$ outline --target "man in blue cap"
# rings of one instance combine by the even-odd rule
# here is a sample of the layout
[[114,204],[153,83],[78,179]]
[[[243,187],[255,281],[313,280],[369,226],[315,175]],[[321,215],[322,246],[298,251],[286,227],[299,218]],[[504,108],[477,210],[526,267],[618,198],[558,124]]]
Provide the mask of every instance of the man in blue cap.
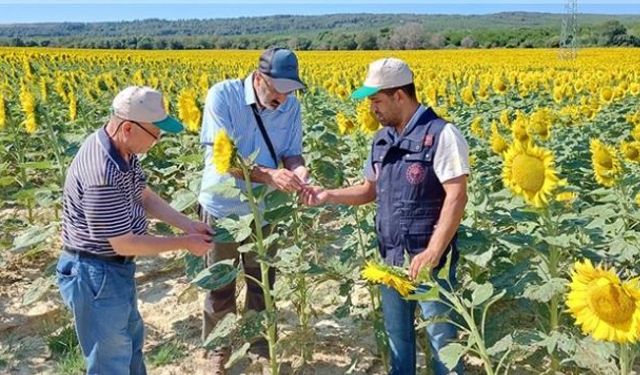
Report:
[[[246,158],[257,151],[256,166],[251,172],[251,180],[257,184],[264,184],[284,192],[296,192],[301,190],[309,175],[302,157],[302,128],[300,104],[294,94],[295,90],[302,90],[306,87],[299,76],[297,56],[290,50],[282,48],[269,48],[261,54],[257,70],[244,79],[231,79],[216,84],[209,90],[204,109],[201,131],[201,142],[204,147],[205,164],[199,202],[202,208],[203,220],[215,226],[216,220],[232,215],[242,216],[251,213],[248,203],[237,198],[230,198],[211,192],[209,187],[234,178],[237,187],[244,190],[244,182],[242,176],[228,173],[220,174],[212,163],[212,145],[218,131],[225,130],[234,141],[240,155]],[[207,337],[219,320],[227,314],[236,312],[236,286],[234,281],[223,288],[208,293],[205,299],[203,317],[203,340]],[[239,243],[217,243],[215,250],[207,254],[207,265],[226,259],[234,259],[236,263],[241,260],[246,274],[261,281],[261,271],[253,253],[238,254]],[[259,311],[265,309],[263,292],[260,286],[247,278],[245,309]],[[225,373],[224,365],[229,357],[229,348],[222,347],[213,349],[211,355],[214,375]],[[251,351],[261,357],[266,357],[268,352],[266,341],[260,340],[252,344]],[[269,275],[271,286],[275,279],[275,270],[271,269]],[[269,252],[276,252],[274,247]]]
[[[68,169],[63,194],[63,215],[62,228],[63,248],[56,270],[58,284],[64,302],[72,312],[79,343],[84,355],[88,374],[146,374],[142,353],[144,333],[143,321],[138,310],[135,280],[135,257],[156,255],[166,251],[185,249],[199,257],[212,248],[210,227],[204,223],[193,221],[174,209],[147,186],[145,177],[136,154],[146,153],[158,140],[162,132],[177,133],[183,129],[182,124],[166,114],[161,93],[148,87],[130,86],[115,96],[109,121],[85,140]],[[174,237],[155,236],[147,234],[148,216],[156,218],[183,230],[186,234]]]
[[[455,285],[455,271],[458,258],[456,235],[467,202],[466,181],[469,171],[468,145],[457,128],[438,117],[433,110],[420,104],[417,100],[413,74],[406,63],[396,58],[384,58],[371,63],[364,85],[352,94],[353,99],[369,98],[372,112],[384,127],[374,136],[370,156],[365,165],[363,183],[342,189],[325,190],[319,187],[305,187],[301,195],[303,202],[312,206],[325,203],[359,205],[377,201],[376,228],[381,259],[392,266],[403,266],[406,257],[410,258],[409,273],[414,280],[423,268],[428,268],[444,288],[450,284],[437,278],[438,270],[444,266],[447,256],[451,256],[451,266],[448,278]],[[415,312],[417,304],[426,321],[440,316],[450,319],[451,312],[445,304],[437,301],[407,301],[393,288],[381,286],[381,299],[385,328],[388,336],[391,355],[390,375],[412,375],[416,373]],[[456,326],[448,322],[431,322],[426,328],[433,358],[432,363],[435,375],[462,374],[463,368],[460,362],[448,369],[440,359],[439,350],[457,338]],[[427,289],[421,284],[416,291],[423,292]]]

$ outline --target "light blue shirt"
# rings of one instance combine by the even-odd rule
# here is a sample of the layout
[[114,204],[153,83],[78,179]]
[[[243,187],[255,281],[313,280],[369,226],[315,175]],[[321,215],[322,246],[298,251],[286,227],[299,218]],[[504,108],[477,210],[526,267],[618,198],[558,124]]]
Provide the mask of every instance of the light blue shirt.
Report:
[[[259,150],[256,160],[256,164],[270,168],[278,168],[273,160],[253,114],[251,105],[257,102],[252,84],[253,73],[243,81],[238,79],[223,81],[213,86],[209,91],[205,103],[200,138],[204,148],[205,165],[199,198],[199,202],[208,213],[218,218],[234,214],[241,216],[250,213],[249,204],[237,198],[228,198],[206,191],[208,187],[235,178],[229,174],[218,174],[212,160],[212,145],[218,131],[224,129],[234,142],[240,155],[247,159],[254,151]],[[294,95],[289,95],[284,103],[274,110],[262,109],[260,115],[279,161],[287,157],[302,155],[302,128],[300,104]],[[236,186],[244,190],[244,181],[236,180]]]

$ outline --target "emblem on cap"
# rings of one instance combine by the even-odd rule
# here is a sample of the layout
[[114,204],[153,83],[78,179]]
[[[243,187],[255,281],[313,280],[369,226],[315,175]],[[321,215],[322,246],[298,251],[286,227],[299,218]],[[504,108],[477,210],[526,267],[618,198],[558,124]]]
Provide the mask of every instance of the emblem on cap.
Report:
[[413,185],[416,185],[424,181],[426,174],[425,167],[420,163],[411,163],[407,169],[406,174],[406,178],[409,183]]

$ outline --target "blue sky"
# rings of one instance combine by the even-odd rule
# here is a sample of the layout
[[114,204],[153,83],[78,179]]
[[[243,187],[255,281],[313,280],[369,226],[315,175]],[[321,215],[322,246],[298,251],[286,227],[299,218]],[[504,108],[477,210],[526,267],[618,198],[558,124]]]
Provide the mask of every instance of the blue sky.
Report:
[[[281,0],[277,2],[243,2],[232,4],[216,1],[192,0],[187,2],[139,0],[135,1],[51,1],[47,2],[24,0],[20,2],[0,0],[0,23],[49,22],[87,22],[132,20],[149,18],[176,19],[207,18],[225,18],[282,14],[311,15],[338,13],[408,13],[431,14],[483,14],[507,11],[530,11],[559,13],[563,11],[563,1],[503,1],[495,0],[488,2],[469,0],[449,0],[445,6],[443,1],[406,1],[401,0],[397,2],[381,0],[376,1],[344,0],[338,3],[334,2]],[[640,0],[617,0],[611,4],[601,1],[579,1],[579,12],[586,13],[627,14],[640,14]]]

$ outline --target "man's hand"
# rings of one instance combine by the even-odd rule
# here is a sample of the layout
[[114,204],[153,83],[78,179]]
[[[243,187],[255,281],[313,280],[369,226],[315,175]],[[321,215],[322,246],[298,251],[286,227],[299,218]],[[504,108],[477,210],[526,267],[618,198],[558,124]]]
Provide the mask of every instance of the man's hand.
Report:
[[210,235],[202,234],[188,234],[183,236],[184,246],[189,252],[196,256],[202,256],[214,248],[214,244]]
[[307,186],[302,189],[300,196],[300,201],[304,204],[310,206],[316,206],[321,205],[327,202],[328,197],[328,193],[324,188],[317,186]]
[[183,229],[185,233],[190,234],[203,234],[212,236],[215,234],[214,230],[210,226],[210,225],[203,222],[190,220],[187,224]]
[[269,172],[269,178],[267,182],[268,185],[282,191],[289,192],[296,192],[302,190],[303,184],[299,177],[293,172],[286,169],[277,169]]
[[409,275],[412,280],[416,280],[421,270],[425,267],[429,267],[429,269],[433,269],[439,264],[442,254],[432,251],[427,248],[421,253],[415,256],[411,262],[409,270]]
[[308,170],[304,165],[300,165],[292,170],[292,171],[300,180],[303,184],[307,184],[309,180],[310,174]]

